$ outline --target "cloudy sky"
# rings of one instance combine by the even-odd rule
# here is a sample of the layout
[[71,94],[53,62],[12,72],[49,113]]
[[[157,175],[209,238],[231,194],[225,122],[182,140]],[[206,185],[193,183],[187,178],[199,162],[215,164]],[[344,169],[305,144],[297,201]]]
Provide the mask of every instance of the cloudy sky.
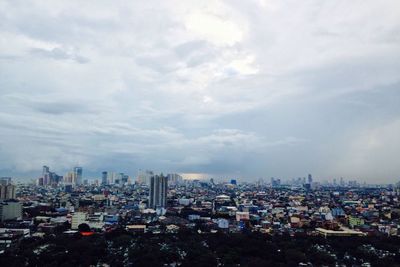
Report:
[[82,165],[87,175],[95,175],[104,170],[119,171],[135,175],[139,169],[185,173],[205,173],[217,177],[235,177],[245,180],[274,177],[289,178],[312,174],[320,180],[342,177],[373,182],[395,182],[400,180],[400,4],[399,0],[272,1],[233,1],[32,1],[0,0],[0,174],[18,177],[38,177],[44,163],[60,174],[77,165]]

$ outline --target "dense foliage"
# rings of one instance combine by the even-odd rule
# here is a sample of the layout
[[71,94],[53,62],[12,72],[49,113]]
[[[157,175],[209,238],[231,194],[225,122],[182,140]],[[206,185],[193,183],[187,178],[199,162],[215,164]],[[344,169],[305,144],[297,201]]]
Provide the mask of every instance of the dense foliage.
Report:
[[8,250],[0,256],[0,266],[93,266],[105,264],[112,266],[164,266],[164,264],[176,264],[180,266],[253,266],[299,266],[299,263],[307,263],[314,266],[333,266],[338,263],[348,266],[356,266],[368,262],[375,266],[400,266],[400,238],[394,238],[357,237],[345,238],[298,237],[280,236],[269,236],[256,233],[228,234],[219,233],[215,234],[200,234],[186,230],[174,235],[131,234],[121,230],[117,230],[111,233],[94,235],[85,237],[78,234],[71,236],[61,235],[42,238],[31,238],[25,239],[16,247]]

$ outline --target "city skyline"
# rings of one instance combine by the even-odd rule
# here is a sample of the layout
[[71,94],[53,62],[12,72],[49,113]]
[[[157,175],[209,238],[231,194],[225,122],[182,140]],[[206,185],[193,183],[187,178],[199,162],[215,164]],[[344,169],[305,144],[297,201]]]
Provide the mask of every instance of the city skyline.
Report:
[[202,173],[210,176],[253,180],[273,177],[290,178],[312,174],[317,180],[344,177],[372,183],[397,183],[400,178],[400,166],[397,155],[400,148],[400,38],[400,2],[392,0],[376,1],[293,2],[292,1],[190,1],[180,2],[150,1],[146,3],[59,1],[0,1],[0,54],[0,132],[0,175],[36,179],[41,174],[40,165],[49,166],[61,175],[75,166],[82,166],[86,174],[101,177],[101,171],[118,170],[133,175],[140,169],[163,170],[179,173]]
[[[382,181],[368,182],[363,179],[356,179],[353,177],[316,177],[309,173],[290,177],[270,176],[266,175],[251,179],[244,177],[229,175],[224,176],[201,173],[178,173],[173,171],[151,170],[146,170],[140,169],[132,174],[125,173],[117,170],[104,170],[100,172],[83,172],[83,167],[73,167],[69,170],[64,171],[65,175],[59,175],[55,172],[50,172],[50,167],[44,165],[42,174],[34,178],[30,177],[26,178],[6,176],[2,175],[2,179],[13,179],[17,182],[22,184],[31,183],[41,186],[69,185],[96,184],[100,185],[117,184],[123,185],[126,184],[148,184],[152,176],[166,176],[170,182],[175,185],[179,179],[188,181],[195,180],[206,182],[215,181],[225,183],[236,181],[243,183],[253,183],[266,185],[268,184],[274,186],[274,181],[281,185],[287,185],[303,186],[306,184],[314,184],[317,186],[326,185],[337,186],[350,185],[354,186],[355,184],[365,186],[385,186],[389,185],[396,186],[400,184],[399,180],[392,182],[380,182]],[[81,171],[76,172],[77,168]]]

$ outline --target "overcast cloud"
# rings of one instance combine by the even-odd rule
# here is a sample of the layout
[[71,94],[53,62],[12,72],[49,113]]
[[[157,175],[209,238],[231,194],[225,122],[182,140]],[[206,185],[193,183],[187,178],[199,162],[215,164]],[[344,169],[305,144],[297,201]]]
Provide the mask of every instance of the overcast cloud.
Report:
[[244,180],[274,177],[289,178],[303,176],[310,172],[319,180],[342,177],[377,182],[397,182],[400,177],[400,6],[399,0],[271,1],[32,1],[0,0],[0,174],[22,177],[38,177],[42,165],[48,165],[60,174],[78,164],[93,176],[103,170],[122,171],[134,176],[139,169],[186,173],[207,173],[217,177],[234,177]]

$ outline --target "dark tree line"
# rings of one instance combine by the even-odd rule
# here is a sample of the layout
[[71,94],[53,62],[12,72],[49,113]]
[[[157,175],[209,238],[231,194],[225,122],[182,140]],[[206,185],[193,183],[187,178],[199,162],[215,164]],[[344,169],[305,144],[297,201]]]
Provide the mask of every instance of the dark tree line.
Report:
[[[0,266],[94,266],[106,263],[112,266],[163,266],[174,263],[180,266],[250,266],[254,267],[261,266],[299,266],[299,263],[310,263],[314,266],[333,266],[337,263],[341,263],[347,266],[357,266],[364,262],[369,262],[374,266],[400,266],[400,238],[354,237],[338,238],[271,236],[254,233],[228,234],[221,233],[211,234],[200,234],[187,230],[182,230],[177,234],[173,235],[163,234],[158,235],[148,234],[133,234],[119,229],[110,233],[87,236],[76,235],[68,236],[61,234],[39,238],[30,238],[22,240],[20,244],[0,255]],[[381,251],[387,251],[392,254],[380,255]]]

